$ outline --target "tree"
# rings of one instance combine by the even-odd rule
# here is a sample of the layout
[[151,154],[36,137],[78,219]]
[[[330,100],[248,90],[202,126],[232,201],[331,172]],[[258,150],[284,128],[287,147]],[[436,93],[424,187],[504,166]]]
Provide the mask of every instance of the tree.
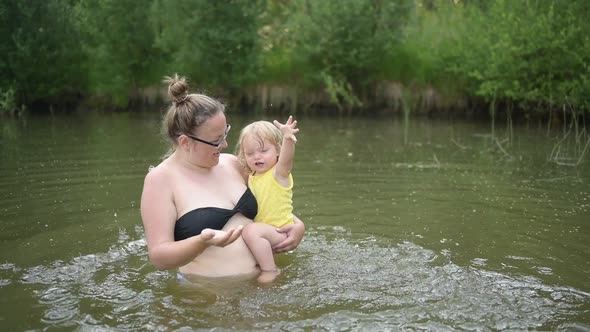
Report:
[[80,46],[80,36],[76,27],[76,18],[71,1],[49,0],[45,1],[4,0],[0,2],[0,51],[2,55],[0,62],[0,88],[4,90],[11,88],[15,90],[18,103],[31,104],[35,103],[54,104],[63,104],[68,97],[74,96],[84,89],[85,83],[85,78],[83,74],[83,63],[84,55]]

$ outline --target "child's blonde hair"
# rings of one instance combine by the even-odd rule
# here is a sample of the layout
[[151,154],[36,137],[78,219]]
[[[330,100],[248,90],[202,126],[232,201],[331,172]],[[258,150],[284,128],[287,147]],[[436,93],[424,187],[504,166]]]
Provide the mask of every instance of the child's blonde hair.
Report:
[[268,121],[257,121],[248,125],[241,130],[237,145],[236,146],[236,153],[238,159],[244,168],[250,172],[252,171],[247,164],[243,146],[244,139],[248,136],[253,136],[263,146],[265,139],[275,146],[276,150],[280,153],[283,137],[281,131],[272,123]]

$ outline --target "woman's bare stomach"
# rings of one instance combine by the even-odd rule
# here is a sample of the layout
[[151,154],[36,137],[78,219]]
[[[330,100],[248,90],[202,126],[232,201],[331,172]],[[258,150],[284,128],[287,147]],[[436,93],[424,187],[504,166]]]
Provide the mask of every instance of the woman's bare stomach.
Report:
[[[200,255],[191,262],[179,269],[182,274],[203,276],[208,277],[221,277],[241,275],[253,275],[259,272],[255,259],[241,237],[226,247],[220,247],[212,246],[208,248]],[[223,230],[226,230],[250,223],[252,222],[241,214],[237,214],[224,226]]]

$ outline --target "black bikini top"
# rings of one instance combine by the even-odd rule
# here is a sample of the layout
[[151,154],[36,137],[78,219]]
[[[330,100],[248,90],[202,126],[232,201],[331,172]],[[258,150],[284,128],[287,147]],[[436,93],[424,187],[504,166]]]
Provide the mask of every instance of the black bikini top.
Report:
[[203,229],[208,228],[217,230],[221,230],[229,220],[232,217],[237,213],[241,213],[247,218],[252,219],[256,216],[258,207],[256,199],[248,187],[233,209],[227,209],[215,207],[210,207],[198,208],[188,212],[179,218],[176,222],[174,230],[174,237],[176,242],[194,236],[199,235]]

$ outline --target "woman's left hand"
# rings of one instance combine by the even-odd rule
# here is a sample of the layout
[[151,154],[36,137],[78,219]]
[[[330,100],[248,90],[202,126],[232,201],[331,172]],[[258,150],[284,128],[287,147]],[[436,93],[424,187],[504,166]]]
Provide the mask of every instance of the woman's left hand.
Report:
[[305,230],[305,226],[301,220],[295,216],[293,216],[295,223],[284,226],[275,230],[278,232],[287,234],[287,238],[272,247],[274,253],[280,253],[290,251],[294,249],[299,245],[302,240],[304,236]]

